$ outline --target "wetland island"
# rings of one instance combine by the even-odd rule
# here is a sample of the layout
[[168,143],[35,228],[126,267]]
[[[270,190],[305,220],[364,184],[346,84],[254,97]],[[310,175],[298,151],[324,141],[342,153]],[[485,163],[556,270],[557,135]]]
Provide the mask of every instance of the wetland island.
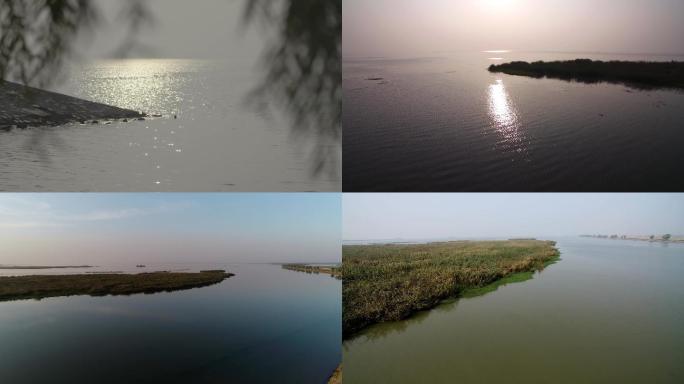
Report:
[[511,75],[524,76],[539,78],[551,78],[590,83],[604,82],[615,83],[622,83],[640,88],[654,88],[659,87],[684,89],[684,62],[673,61],[665,62],[631,61],[606,61],[586,59],[577,59],[573,60],[544,62],[540,61],[531,62],[517,61],[496,65],[490,65],[488,69],[492,72],[500,72]]
[[59,275],[41,275],[0,277],[0,301],[5,301],[29,299],[41,299],[49,297],[84,295],[95,296],[145,294],[182,290],[203,287],[219,283],[235,274],[221,270],[210,270],[196,273],[157,272],[134,274],[122,274],[118,273]]

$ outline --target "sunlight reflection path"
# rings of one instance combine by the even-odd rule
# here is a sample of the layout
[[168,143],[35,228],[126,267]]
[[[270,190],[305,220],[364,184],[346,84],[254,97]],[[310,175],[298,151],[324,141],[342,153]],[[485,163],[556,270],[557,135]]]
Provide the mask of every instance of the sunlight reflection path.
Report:
[[501,140],[498,144],[507,152],[527,153],[527,140],[524,135],[517,111],[514,106],[506,89],[502,79],[497,79],[495,83],[490,85],[488,89],[488,112],[493,125],[496,130],[501,136]]

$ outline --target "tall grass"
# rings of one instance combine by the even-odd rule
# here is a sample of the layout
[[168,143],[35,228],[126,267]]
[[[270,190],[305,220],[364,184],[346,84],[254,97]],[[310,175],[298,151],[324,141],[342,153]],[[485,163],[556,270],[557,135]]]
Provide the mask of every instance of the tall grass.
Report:
[[541,270],[550,262],[558,258],[559,254],[553,241],[521,240],[503,241],[465,241],[422,244],[353,245],[343,246],[343,335],[346,339],[370,324],[403,319],[417,311],[431,308],[446,298],[457,296],[466,290],[485,286],[507,276],[521,272]]

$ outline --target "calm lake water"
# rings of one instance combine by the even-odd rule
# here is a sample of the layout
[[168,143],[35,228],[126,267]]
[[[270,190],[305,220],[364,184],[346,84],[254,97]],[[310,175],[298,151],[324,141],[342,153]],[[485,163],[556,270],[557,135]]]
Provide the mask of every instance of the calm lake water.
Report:
[[[66,297],[0,303],[0,383],[74,383],[78,382],[121,383],[173,382],[186,383],[325,383],[341,359],[341,282],[326,275],[315,275],[283,270],[279,265],[234,264],[209,266],[223,268],[237,274],[217,285],[191,290],[157,294],[109,297]],[[167,266],[167,270],[184,268],[188,266]]]
[[641,383],[684,383],[684,245],[579,238],[558,240],[562,260],[525,282],[506,285],[487,295],[447,303],[404,321],[374,326],[343,346],[345,382],[354,383]]
[[[312,191],[340,191],[339,176],[322,175],[313,176],[310,154],[318,138],[303,136],[291,137],[290,118],[276,110],[266,114],[246,106],[247,95],[262,81],[262,72],[256,69],[252,60],[210,61],[186,60],[114,60],[97,62],[76,68],[56,86],[56,91],[81,98],[154,114],[163,114],[162,118],[106,125],[78,125],[0,132],[0,191]],[[331,143],[330,151],[340,151],[339,143]]]
[[639,56],[631,55],[495,52],[450,54],[445,57],[400,60],[380,59],[344,60],[343,85],[344,92],[343,115],[344,139],[343,191],[680,191],[684,186],[684,179],[676,176],[684,158],[684,92],[673,90],[639,90],[616,84],[589,84],[488,73],[487,68],[490,64],[519,60],[568,60],[580,57],[607,60],[684,60],[684,56]]

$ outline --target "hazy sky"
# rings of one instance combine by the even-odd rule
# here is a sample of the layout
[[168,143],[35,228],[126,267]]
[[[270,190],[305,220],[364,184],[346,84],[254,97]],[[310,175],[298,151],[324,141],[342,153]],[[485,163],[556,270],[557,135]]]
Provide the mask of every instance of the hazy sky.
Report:
[[467,50],[494,50],[498,49],[523,50],[646,53],[684,53],[684,1],[678,0],[424,0],[343,0],[343,53],[344,57],[396,56],[400,57],[430,55],[436,52]]
[[[242,22],[245,0],[144,0],[153,17],[154,24],[143,29],[137,40],[147,48],[143,50],[137,49],[130,56],[137,57],[187,58],[256,58],[264,49],[268,40],[269,30],[255,23],[248,28]],[[103,17],[96,27],[94,37],[88,34],[91,39],[79,45],[87,57],[108,57],[113,53],[123,40],[127,32],[125,19],[121,19],[122,1],[97,0],[96,4]]]
[[313,262],[328,262],[340,260],[341,213],[341,198],[339,194],[108,194],[0,194],[0,264],[90,264],[94,265],[205,261],[212,262],[286,262],[290,261]]
[[343,240],[413,239],[499,237],[536,237],[573,236],[583,234],[620,234],[643,235],[670,233],[677,235],[684,235],[684,194],[473,194],[458,193],[454,194],[345,194],[343,198]]

